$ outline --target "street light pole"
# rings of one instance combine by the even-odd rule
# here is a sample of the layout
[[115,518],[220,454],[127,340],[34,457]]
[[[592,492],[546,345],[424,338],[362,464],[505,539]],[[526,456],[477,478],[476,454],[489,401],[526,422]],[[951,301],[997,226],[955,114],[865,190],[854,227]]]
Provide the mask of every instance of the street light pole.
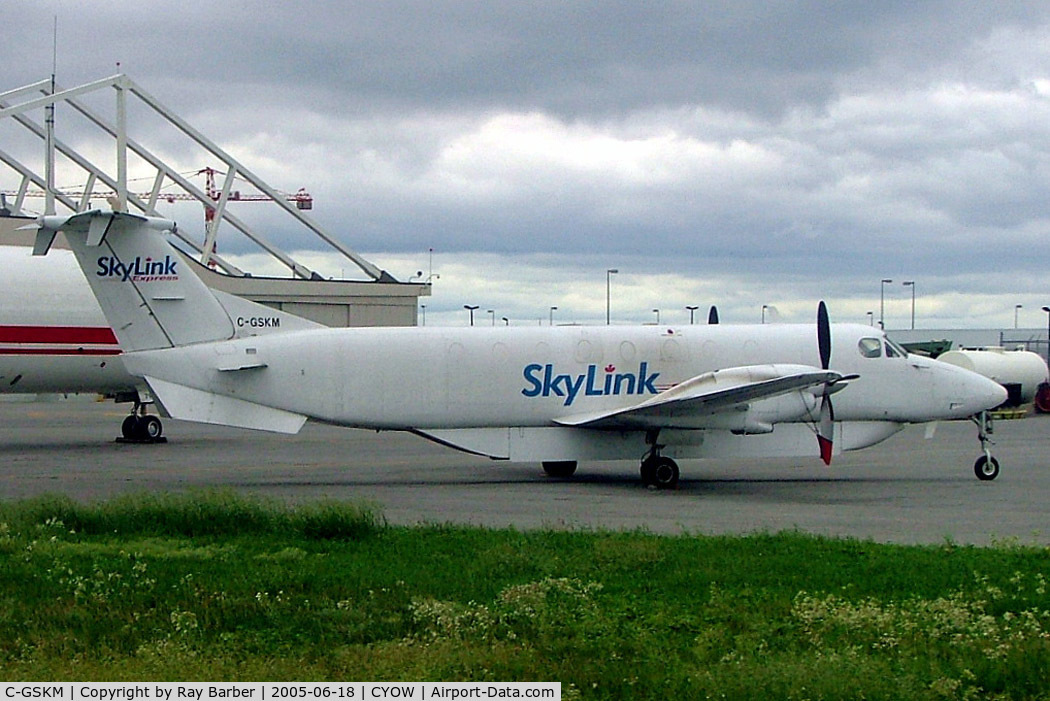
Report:
[[761,323],[763,324],[767,323],[765,321],[766,310],[769,308],[768,305],[763,304],[761,308]]
[[903,281],[902,286],[911,286],[911,330],[914,330],[915,326],[915,281]]
[[1048,365],[1050,365],[1050,307],[1046,306],[1042,306],[1042,310],[1048,314],[1048,340],[1047,351]]
[[869,321],[869,326],[873,326],[873,311],[868,311],[867,314]]
[[472,328],[474,325],[474,311],[480,308],[478,305],[464,305],[464,309],[468,310],[469,313],[470,325]]
[[421,306],[422,318],[422,326],[426,326],[426,306],[424,303],[423,305],[419,305]]
[[491,309],[487,310],[488,311],[486,312],[490,314],[491,320],[491,326],[495,326],[495,311]]
[[687,305],[685,308],[689,311],[690,315],[690,325],[694,325],[694,315],[695,311],[700,307],[692,305]]
[[885,285],[893,282],[892,279],[882,279],[880,286],[880,329],[885,329],[884,318],[884,293]]
[[549,325],[553,327],[553,312],[557,310],[559,308],[556,306],[551,306],[549,309]]
[[655,322],[658,326],[660,323],[660,310],[656,308],[655,307],[652,311],[654,312],[656,317],[656,322]]
[[606,324],[610,325],[611,314],[610,316],[611,304],[610,292],[611,288],[611,275],[620,273],[618,269],[607,269],[607,279],[606,320]]
[[1015,307],[1015,311],[1014,328],[1018,330],[1018,313],[1020,309],[1024,306],[1020,304],[1016,304]]

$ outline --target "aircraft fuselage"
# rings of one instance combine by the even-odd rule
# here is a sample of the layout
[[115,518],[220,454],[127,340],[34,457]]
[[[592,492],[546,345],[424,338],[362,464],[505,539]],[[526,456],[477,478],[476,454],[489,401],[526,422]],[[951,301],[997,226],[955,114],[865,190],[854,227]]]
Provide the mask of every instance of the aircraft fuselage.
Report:
[[140,381],[128,374],[121,361],[121,349],[71,252],[61,251],[48,258],[33,257],[29,248],[22,246],[0,246],[0,268],[4,271],[3,296],[0,306],[0,393],[112,393],[133,391]]
[[[309,332],[307,344],[298,332],[131,354],[127,365],[133,373],[159,378],[300,413],[314,419],[342,425],[376,429],[550,426],[564,417],[630,406],[700,374],[733,367],[775,364],[819,366],[813,326],[780,324],[743,326],[559,327],[336,329]],[[988,397],[987,380],[948,365],[899,353],[878,330],[863,325],[834,324],[833,368],[839,373],[860,375],[834,397],[837,421],[888,421],[900,423],[970,417]],[[231,358],[249,358],[260,367],[223,373],[215,367]]]

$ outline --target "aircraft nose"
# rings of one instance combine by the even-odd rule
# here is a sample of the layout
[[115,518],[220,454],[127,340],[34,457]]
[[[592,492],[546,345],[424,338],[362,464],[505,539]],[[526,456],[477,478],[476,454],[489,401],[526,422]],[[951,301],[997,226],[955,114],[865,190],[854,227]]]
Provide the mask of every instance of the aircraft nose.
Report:
[[1007,400],[1008,396],[1007,390],[1000,384],[981,375],[974,373],[970,373],[971,377],[968,378],[968,403],[971,407],[970,414],[975,414],[981,411],[992,409],[1000,405]]

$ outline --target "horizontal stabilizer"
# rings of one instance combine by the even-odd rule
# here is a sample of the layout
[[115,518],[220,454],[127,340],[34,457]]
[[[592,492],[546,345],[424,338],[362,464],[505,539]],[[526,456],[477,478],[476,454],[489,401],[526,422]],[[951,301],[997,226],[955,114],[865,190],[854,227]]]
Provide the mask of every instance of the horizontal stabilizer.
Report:
[[305,416],[239,399],[219,395],[146,376],[145,380],[156,398],[171,417],[182,420],[291,434],[297,433],[306,421]]

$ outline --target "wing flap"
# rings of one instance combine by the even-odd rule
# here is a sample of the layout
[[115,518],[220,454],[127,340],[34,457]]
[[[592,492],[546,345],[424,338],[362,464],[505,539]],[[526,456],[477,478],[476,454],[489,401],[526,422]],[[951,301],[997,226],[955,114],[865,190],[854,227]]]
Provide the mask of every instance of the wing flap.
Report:
[[145,379],[156,399],[172,418],[190,421],[291,434],[297,433],[307,419],[304,415],[273,408],[240,399],[223,396],[146,376]]
[[[750,403],[812,388],[823,388],[827,383],[841,380],[843,375],[809,366],[787,365],[762,365],[731,368],[698,375],[656,396],[633,406],[560,418],[555,423],[567,426],[608,429],[633,429],[682,425],[697,428],[704,427],[704,417],[713,417],[745,410]],[[711,424],[717,426],[718,420],[712,419]]]

